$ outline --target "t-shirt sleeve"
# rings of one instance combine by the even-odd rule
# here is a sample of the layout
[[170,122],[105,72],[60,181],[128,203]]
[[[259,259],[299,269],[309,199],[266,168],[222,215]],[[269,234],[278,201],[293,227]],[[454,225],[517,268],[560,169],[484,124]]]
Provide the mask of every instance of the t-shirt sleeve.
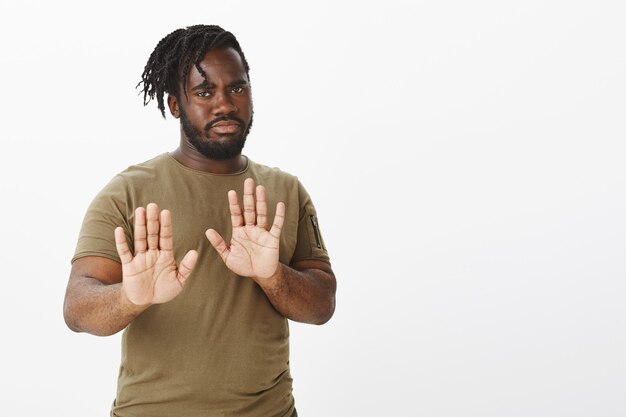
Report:
[[319,260],[330,264],[330,260],[321,232],[316,210],[308,193],[301,183],[298,182],[299,201],[300,203],[297,239],[296,247],[291,262],[310,259]]
[[129,213],[129,197],[126,182],[122,176],[117,175],[100,191],[91,203],[85,215],[79,235],[77,246],[72,261],[85,256],[102,256],[120,262],[115,245],[114,231],[116,227],[121,226],[126,232],[126,237],[132,251],[132,238],[129,234],[131,219]]

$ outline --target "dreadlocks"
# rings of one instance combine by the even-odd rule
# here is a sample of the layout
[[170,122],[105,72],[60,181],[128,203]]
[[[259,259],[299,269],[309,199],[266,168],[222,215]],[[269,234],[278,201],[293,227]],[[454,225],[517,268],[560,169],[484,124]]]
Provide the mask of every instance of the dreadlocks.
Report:
[[196,25],[176,30],[166,36],[159,42],[150,56],[142,74],[142,79],[137,86],[143,85],[144,106],[156,97],[159,109],[165,119],[164,93],[168,93],[180,100],[180,85],[186,85],[189,72],[193,64],[208,83],[206,74],[199,64],[207,51],[220,48],[231,47],[240,55],[246,74],[249,78],[249,66],[238,42],[233,34],[215,25]]

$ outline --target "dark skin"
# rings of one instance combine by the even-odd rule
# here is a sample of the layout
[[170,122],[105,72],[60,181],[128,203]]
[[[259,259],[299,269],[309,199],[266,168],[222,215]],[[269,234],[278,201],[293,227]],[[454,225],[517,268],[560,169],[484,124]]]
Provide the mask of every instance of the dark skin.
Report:
[[[65,321],[72,330],[100,335],[111,335],[123,329],[149,306],[170,301],[179,294],[196,264],[198,253],[192,250],[187,253],[178,266],[173,256],[173,246],[171,217],[167,210],[159,211],[157,205],[151,203],[145,208],[137,208],[135,215],[135,253],[130,253],[122,227],[115,229],[116,246],[122,263],[101,257],[92,256],[80,258],[73,263],[65,297],[64,312]],[[244,182],[243,205],[242,211],[236,192],[231,190],[228,195],[233,230],[231,242],[227,244],[218,232],[210,228],[205,234],[230,270],[254,280],[262,289],[276,310],[291,320],[322,325],[332,317],[335,307],[336,278],[329,264],[314,260],[297,261],[288,266],[278,262],[278,245],[285,212],[284,203],[278,203],[273,224],[269,224],[264,186],[255,187],[252,178]],[[180,100],[173,96],[168,97],[169,109],[174,117],[179,118],[181,107],[193,126],[203,133],[203,140],[230,140],[244,133],[252,119],[252,103],[249,82],[239,55],[231,48],[208,51],[200,64],[207,76],[209,84],[196,69],[192,67],[185,89],[188,95],[180,94]],[[194,169],[223,174],[241,172],[248,161],[240,154],[226,160],[213,160],[198,152],[181,129],[180,145],[171,155],[184,165]],[[225,115],[237,117],[246,125],[240,126],[226,122],[217,125],[205,134],[204,129],[207,123]]]
[[[200,65],[206,73],[209,82],[193,67],[188,77],[188,86],[180,86],[180,100],[172,95],[168,96],[168,105],[171,113],[175,118],[179,118],[181,106],[192,125],[203,132],[205,125],[219,117],[233,116],[243,121],[246,125],[234,132],[218,132],[214,127],[203,140],[228,140],[236,136],[242,136],[250,124],[252,117],[252,98],[248,78],[240,58],[235,50],[228,48],[208,52]],[[246,165],[246,159],[240,154],[230,159],[222,161],[214,160],[208,158],[202,154],[192,145],[181,127],[180,147],[170,154],[183,165],[199,170],[220,174],[236,173],[242,171]]]

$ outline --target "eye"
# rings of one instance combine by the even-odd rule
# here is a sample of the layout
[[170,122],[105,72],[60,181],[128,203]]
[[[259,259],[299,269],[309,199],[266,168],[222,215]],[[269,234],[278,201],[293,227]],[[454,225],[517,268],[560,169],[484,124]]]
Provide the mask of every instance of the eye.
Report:
[[233,87],[232,86],[231,91],[236,94],[240,94],[244,92],[244,87],[238,86],[237,87]]
[[197,93],[196,92],[196,96],[201,97],[211,97],[211,92],[207,91],[201,91]]

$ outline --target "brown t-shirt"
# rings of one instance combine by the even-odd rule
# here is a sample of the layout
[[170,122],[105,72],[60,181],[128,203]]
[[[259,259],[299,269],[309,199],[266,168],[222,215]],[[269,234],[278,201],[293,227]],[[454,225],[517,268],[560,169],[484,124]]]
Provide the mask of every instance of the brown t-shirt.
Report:
[[161,209],[170,209],[172,218],[175,255],[178,263],[189,249],[197,249],[200,258],[180,295],[168,303],[151,306],[132,322],[123,332],[122,355],[117,395],[112,412],[113,416],[135,417],[290,416],[294,409],[289,362],[288,320],[275,310],[259,286],[251,279],[238,276],[227,268],[203,233],[212,227],[229,242],[232,229],[226,193],[233,188],[242,197],[244,179],[250,177],[266,188],[270,225],[273,220],[277,201],[283,201],[287,208],[280,244],[280,261],[288,265],[298,260],[313,259],[330,262],[321,236],[314,207],[306,191],[294,176],[250,161],[244,172],[228,175],[217,175],[187,168],[165,153],[153,159],[129,168],[115,177],[96,197],[86,213],[73,260],[86,256],[100,256],[119,261],[114,242],[114,228],[124,226],[129,244],[133,242],[134,209],[155,202]]

